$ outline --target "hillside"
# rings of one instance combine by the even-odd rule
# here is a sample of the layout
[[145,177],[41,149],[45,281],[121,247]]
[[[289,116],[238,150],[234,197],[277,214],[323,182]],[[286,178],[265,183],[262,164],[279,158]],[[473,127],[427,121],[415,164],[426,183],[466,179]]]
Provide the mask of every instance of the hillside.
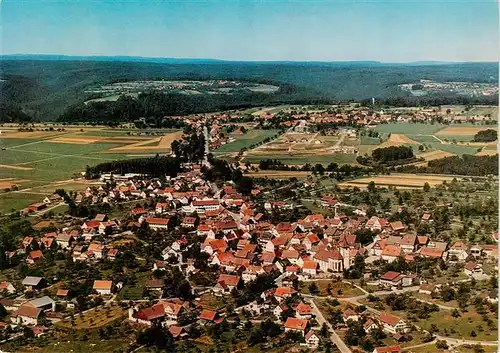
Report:
[[[330,102],[367,99],[373,97],[380,99],[407,97],[415,103],[426,98],[410,97],[410,93],[401,90],[397,85],[416,82],[422,78],[442,82],[451,81],[480,82],[489,83],[498,81],[498,71],[495,63],[433,64],[384,64],[373,62],[331,63],[313,62],[309,63],[291,62],[236,62],[209,60],[158,59],[154,62],[143,61],[139,58],[118,58],[113,61],[103,61],[90,58],[83,60],[73,60],[69,57],[48,60],[44,57],[12,57],[4,56],[0,63],[0,99],[4,104],[21,110],[38,120],[56,120],[69,106],[93,98],[83,91],[92,86],[127,80],[236,80],[276,85],[280,88],[276,93],[264,95],[257,93],[245,96],[242,102],[238,101],[241,97],[232,99],[221,99],[226,107],[287,103],[301,103]],[[473,98],[480,103],[494,103],[495,97]],[[1,121],[7,120],[2,113]],[[458,97],[463,100],[468,97]]]

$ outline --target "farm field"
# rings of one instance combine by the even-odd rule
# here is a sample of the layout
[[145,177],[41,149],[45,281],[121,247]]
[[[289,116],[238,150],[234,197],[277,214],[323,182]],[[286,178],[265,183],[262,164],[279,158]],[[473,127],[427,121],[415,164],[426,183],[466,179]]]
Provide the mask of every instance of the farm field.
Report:
[[231,134],[231,137],[235,138],[236,140],[230,143],[221,146],[215,150],[216,153],[225,152],[239,152],[243,148],[248,148],[254,144],[260,143],[266,139],[266,138],[271,137],[279,133],[279,130],[275,129],[265,130],[253,129],[244,134],[240,135]]
[[[473,155],[478,154],[481,150],[482,155],[491,155],[495,153],[491,152],[482,152],[481,148],[490,150],[490,146],[496,145],[496,142],[486,143],[479,143],[473,142],[473,137],[477,132],[491,128],[496,129],[494,125],[474,125],[469,123],[449,125],[440,124],[406,123],[393,123],[389,124],[383,124],[376,126],[375,131],[386,134],[391,133],[390,138],[381,144],[376,145],[365,143],[358,147],[361,154],[370,153],[375,149],[393,146],[409,146],[413,147],[415,153],[419,156],[424,157],[427,161],[453,155],[461,155],[466,154]],[[426,152],[420,154],[417,148],[422,143],[426,148]]]
[[424,158],[426,162],[437,159],[448,157],[456,155],[453,153],[440,150],[434,150],[432,151],[424,152],[420,154],[419,153],[417,157]]
[[[159,130],[165,135],[135,136],[128,136],[126,130],[117,130],[89,128],[82,132],[78,129],[67,128],[67,132],[55,131],[45,131],[23,132],[12,129],[2,130],[0,137],[0,180],[4,179],[13,178],[21,193],[8,192],[0,195],[0,212],[9,212],[13,209],[19,209],[39,200],[43,193],[51,192],[58,187],[52,183],[59,181],[70,180],[76,176],[81,177],[80,173],[84,171],[86,167],[112,160],[141,157],[145,152],[149,155],[169,151],[171,142],[182,137],[182,131],[166,130]],[[40,191],[37,187],[45,186],[53,189]],[[5,189],[10,186],[4,183],[1,187]],[[142,143],[144,147],[135,147]],[[81,189],[85,188],[85,184],[81,184]],[[78,190],[77,184],[74,190]]]
[[308,156],[298,156],[276,155],[268,154],[266,155],[250,155],[245,157],[243,161],[248,161],[252,163],[258,163],[262,160],[269,159],[275,159],[289,165],[302,165],[306,163],[309,163],[313,165],[319,163],[325,165],[330,163],[347,164],[352,164],[356,163],[356,156],[353,154],[310,155]]
[[252,172],[244,174],[249,177],[258,178],[281,179],[293,178],[294,177],[298,179],[304,179],[308,177],[311,173],[307,171],[283,171],[267,170],[263,170],[265,171]]
[[404,174],[394,174],[376,177],[369,177],[352,180],[338,184],[342,187],[355,187],[364,188],[372,181],[379,186],[393,186],[399,188],[422,188],[426,182],[431,186],[442,184],[444,180],[448,182],[453,180],[453,177],[445,176],[426,175],[408,174]]
[[380,124],[375,127],[374,131],[381,133],[402,134],[414,134],[431,135],[450,125],[438,124],[410,123],[390,123],[388,124]]
[[486,126],[465,126],[461,125],[455,126],[457,125],[453,126],[450,126],[438,131],[438,132],[434,133],[439,136],[441,135],[446,136],[473,136],[479,132],[480,131],[488,129],[496,129],[496,126],[492,125]]
[[307,163],[314,164],[318,163],[327,164],[333,162],[341,164],[355,163],[356,152],[359,144],[359,138],[340,134],[323,136],[317,133],[303,133],[289,132],[282,135],[277,139],[253,149],[244,153],[244,160],[257,163],[261,160],[266,159],[276,159],[281,161],[286,164],[295,165],[302,165]]
[[39,202],[42,196],[39,194],[27,193],[11,192],[6,193],[0,193],[0,214],[8,213],[13,211],[19,210],[27,206],[32,203]]

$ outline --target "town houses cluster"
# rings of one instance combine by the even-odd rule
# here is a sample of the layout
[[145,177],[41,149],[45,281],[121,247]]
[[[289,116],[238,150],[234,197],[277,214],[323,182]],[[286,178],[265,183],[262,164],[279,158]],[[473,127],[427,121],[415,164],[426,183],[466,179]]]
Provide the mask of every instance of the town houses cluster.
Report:
[[[335,210],[334,215],[309,214],[295,221],[271,222],[269,214],[273,212],[290,212],[296,206],[289,202],[270,199],[266,192],[255,186],[248,195],[242,195],[231,181],[219,186],[204,179],[200,165],[194,164],[174,178],[156,179],[141,175],[102,175],[103,184],[70,195],[75,204],[101,205],[105,204],[126,206],[126,213],[119,218],[103,213],[76,221],[72,219],[63,227],[43,234],[24,237],[17,250],[5,254],[8,262],[18,257],[29,267],[36,267],[51,252],[66,254],[74,262],[94,266],[105,261],[116,261],[138,229],[148,229],[155,232],[175,232],[176,238],[164,247],[151,267],[151,276],[145,286],[149,294],[155,293],[153,303],[142,301],[130,301],[126,320],[129,324],[150,326],[163,325],[178,340],[190,336],[180,319],[184,313],[194,315],[199,325],[219,325],[228,313],[208,308],[199,300],[200,292],[209,293],[216,297],[232,296],[234,292],[263,275],[275,273],[274,286],[263,291],[258,298],[235,309],[259,315],[266,312],[287,331],[294,331],[303,336],[306,346],[315,347],[319,344],[319,313],[308,297],[303,296],[296,283],[325,279],[341,281],[345,273],[361,258],[368,265],[380,260],[390,263],[401,259],[410,264],[420,257],[442,260],[447,263],[464,263],[463,271],[470,278],[481,278],[483,264],[496,262],[498,255],[497,245],[468,245],[460,240],[450,243],[433,239],[427,235],[418,235],[402,222],[375,216],[367,217],[365,208],[353,206],[354,210],[349,217],[338,209],[339,202],[334,194],[321,197],[320,207]],[[51,285],[52,280],[43,276],[26,276],[20,283],[2,282],[0,286],[4,298],[0,302],[10,313],[10,324],[32,327],[38,335],[51,330],[47,320],[56,322],[65,318],[67,313],[56,312],[56,303],[64,303],[66,310],[75,307],[75,299],[66,299],[72,288],[63,283],[52,295],[43,295]],[[211,268],[217,268],[215,284],[193,291],[196,300],[190,301],[163,296],[165,280],[155,278],[154,273],[176,267],[187,280],[203,271],[197,265],[197,259],[188,255],[193,236],[200,240],[199,247]],[[438,293],[441,286],[424,281],[417,269],[404,272],[389,271],[378,276],[363,273],[365,281],[389,290],[418,286],[421,293]],[[359,311],[353,306],[343,311],[342,318],[345,323],[369,316],[362,326],[367,333],[376,328],[394,335],[404,334],[410,327],[404,319],[387,312],[377,314]],[[91,298],[96,304],[114,301],[125,284],[104,277],[93,281]],[[372,242],[363,245],[356,234],[367,229],[376,233]],[[62,201],[55,194],[42,201],[47,204]],[[433,223],[433,215],[425,212],[420,221]],[[35,229],[44,229],[51,223],[45,220],[35,225]],[[493,292],[488,299],[495,302],[497,296]],[[300,187],[306,187],[304,182],[299,182]]]

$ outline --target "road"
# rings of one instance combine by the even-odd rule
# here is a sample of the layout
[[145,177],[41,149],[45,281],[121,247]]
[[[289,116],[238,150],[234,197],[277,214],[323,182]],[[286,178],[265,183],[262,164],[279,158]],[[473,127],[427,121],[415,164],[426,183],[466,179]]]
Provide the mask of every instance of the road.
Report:
[[311,298],[310,302],[313,314],[314,314],[317,321],[320,325],[321,326],[326,323],[326,324],[329,329],[331,333],[330,339],[339,349],[342,353],[351,353],[351,351],[348,346],[344,343],[340,337],[334,330],[331,324],[328,322],[326,320],[314,301]]
[[[448,345],[452,346],[469,345],[476,345],[478,344],[488,346],[498,346],[498,341],[489,341],[467,340],[438,335],[435,335],[435,340],[442,340],[446,341]],[[313,298],[322,299],[331,298],[330,296],[326,297],[302,294],[303,297],[308,298],[317,320],[321,324],[326,323],[330,330],[330,331],[334,331],[332,326],[326,321],[323,315],[314,302]],[[358,300],[366,298],[369,294],[368,294],[347,298],[335,298],[341,301],[345,301],[358,306],[363,305],[365,306],[367,310],[377,315],[378,315],[382,312],[365,304],[361,304]],[[331,339],[343,353],[351,352],[345,344],[335,332],[333,332]],[[381,295],[385,295],[393,293],[401,293],[418,290],[418,286],[404,288],[406,289],[392,291],[381,291],[370,293],[376,296]],[[416,348],[427,345],[433,342],[427,342],[427,343],[405,348],[402,350],[407,350],[411,348]],[[454,309],[455,308],[442,305],[437,305],[441,308],[442,307],[446,310]],[[431,304],[433,303],[417,299],[417,300]],[[414,325],[417,329],[421,330],[420,326]]]
[[203,131],[205,142],[205,149],[204,154],[203,165],[207,167],[210,167],[210,165],[208,161],[208,154],[210,153],[209,148],[209,138],[208,129],[206,125],[203,126]]

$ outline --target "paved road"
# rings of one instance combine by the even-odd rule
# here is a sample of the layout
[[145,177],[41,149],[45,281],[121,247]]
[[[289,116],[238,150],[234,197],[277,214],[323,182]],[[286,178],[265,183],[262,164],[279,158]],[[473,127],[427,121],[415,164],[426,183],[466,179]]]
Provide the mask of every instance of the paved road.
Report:
[[413,349],[423,347],[428,345],[435,344],[436,340],[437,339],[432,339],[434,340],[424,343],[407,347],[402,348],[401,350],[403,351],[407,351]]
[[498,341],[485,341],[467,340],[452,338],[444,336],[436,335],[436,339],[446,341],[448,345],[452,345],[456,346],[463,345],[474,345],[478,344],[488,346],[496,346],[498,345]]
[[330,323],[326,321],[326,320],[314,301],[311,298],[310,302],[313,314],[314,314],[316,319],[320,326],[322,326],[325,322],[331,333],[330,339],[331,339],[333,343],[337,346],[342,353],[351,353],[351,351],[348,346],[344,343],[340,337],[334,330]]

